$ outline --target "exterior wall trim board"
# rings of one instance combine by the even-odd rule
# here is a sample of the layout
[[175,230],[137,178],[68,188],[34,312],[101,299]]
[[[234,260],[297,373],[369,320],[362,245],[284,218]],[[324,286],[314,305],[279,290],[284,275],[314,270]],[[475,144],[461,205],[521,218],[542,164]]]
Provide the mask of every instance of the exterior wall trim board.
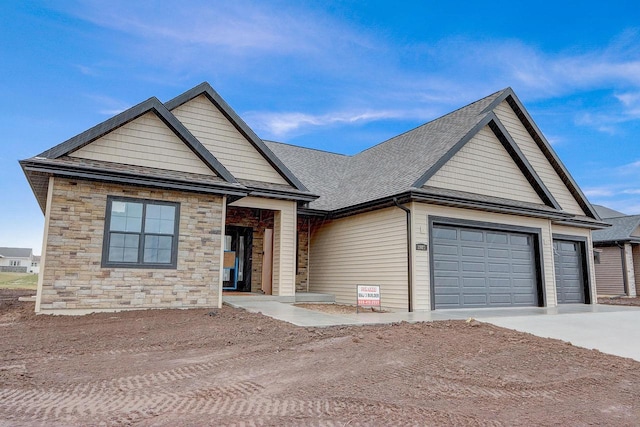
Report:
[[53,165],[42,166],[25,161],[21,162],[25,171],[33,171],[47,173],[58,176],[108,182],[115,182],[125,184],[175,189],[201,193],[239,196],[243,197],[248,195],[248,192],[240,188],[236,189],[232,187],[220,186],[209,184],[190,184],[183,182],[170,180],[150,179],[138,176],[131,176],[124,174],[103,173],[96,171],[92,171],[76,170],[63,167],[57,167]]

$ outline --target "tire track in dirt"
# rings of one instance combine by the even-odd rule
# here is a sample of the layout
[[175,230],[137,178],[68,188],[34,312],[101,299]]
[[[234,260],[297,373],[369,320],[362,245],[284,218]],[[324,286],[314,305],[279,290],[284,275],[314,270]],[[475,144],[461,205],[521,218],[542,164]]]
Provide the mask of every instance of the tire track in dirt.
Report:
[[375,415],[371,421],[382,422],[387,425],[400,424],[408,415],[428,419],[439,419],[455,425],[497,426],[501,423],[430,409],[396,405],[361,399],[319,400],[264,398],[256,395],[264,388],[254,383],[245,382],[223,387],[212,387],[184,393],[166,393],[142,396],[131,393],[112,395],[108,400],[103,393],[83,394],[77,389],[60,392],[48,392],[0,390],[0,412],[8,419],[30,422],[62,422],[66,420],[91,419],[107,416],[117,424],[154,417],[161,413],[176,414],[200,414],[227,417],[237,417],[268,420],[273,417],[288,420],[311,418],[321,420],[344,420],[347,416],[361,421]]

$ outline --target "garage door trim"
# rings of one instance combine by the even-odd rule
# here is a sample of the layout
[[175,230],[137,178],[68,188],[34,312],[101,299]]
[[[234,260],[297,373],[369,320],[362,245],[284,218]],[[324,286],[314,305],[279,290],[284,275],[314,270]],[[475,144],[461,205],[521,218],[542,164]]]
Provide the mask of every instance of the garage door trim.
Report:
[[[593,283],[591,273],[589,266],[589,260],[586,249],[588,245],[588,240],[586,237],[553,233],[552,237],[554,241],[557,240],[562,240],[575,242],[579,244],[581,253],[583,285],[583,289],[585,301],[585,304],[589,304],[593,301],[592,284]],[[557,286],[555,283],[553,287]]]
[[516,232],[529,234],[533,237],[534,251],[534,255],[537,283],[538,307],[546,307],[546,292],[542,246],[542,231],[540,228],[520,226],[507,224],[487,222],[428,215],[429,244],[429,254],[430,296],[430,300],[431,310],[435,310],[435,287],[433,241],[433,225],[453,226],[482,229],[498,231]]

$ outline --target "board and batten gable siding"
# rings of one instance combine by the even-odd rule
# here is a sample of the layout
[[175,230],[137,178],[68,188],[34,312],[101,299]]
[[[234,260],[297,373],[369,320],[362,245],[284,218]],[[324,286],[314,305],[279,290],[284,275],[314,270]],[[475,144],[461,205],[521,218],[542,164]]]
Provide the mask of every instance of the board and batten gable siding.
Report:
[[431,306],[430,273],[430,262],[429,255],[432,248],[428,247],[428,251],[415,251],[415,243],[429,243],[429,217],[431,216],[519,227],[526,227],[540,230],[542,238],[542,261],[543,277],[547,307],[553,307],[557,305],[557,297],[555,291],[555,274],[554,270],[552,228],[549,220],[469,210],[465,209],[433,205],[417,202],[412,204],[413,230],[413,236],[414,266],[413,270],[414,286],[414,309],[419,310],[430,310]]
[[280,184],[289,184],[269,163],[256,149],[229,121],[213,103],[208,100],[203,94],[175,108],[172,112],[187,128],[218,160],[224,166],[237,178]]
[[407,277],[407,249],[406,214],[400,209],[393,207],[360,214],[326,222],[313,229],[311,236],[311,247],[309,261],[309,288],[311,292],[334,294],[337,302],[356,305],[356,285],[380,285],[382,307],[406,311],[408,307]]
[[70,154],[72,157],[111,162],[115,163],[133,165],[213,176],[214,172],[197,157],[185,143],[181,140],[152,112],[149,112],[124,125]]
[[535,171],[556,200],[564,210],[570,213],[578,215],[585,215],[585,213],[567,187],[526,129],[513,110],[507,102],[503,101],[493,110],[505,127]]
[[431,177],[425,185],[515,200],[542,204],[543,202],[529,183],[516,164],[490,128],[486,125]]
[[271,210],[274,211],[274,237],[272,283],[272,294],[282,296],[295,296],[295,272],[296,250],[297,226],[297,207],[296,202],[290,201],[271,199],[252,197],[246,197],[229,204],[229,206],[233,206]]
[[600,256],[600,263],[595,266],[596,275],[597,291],[598,295],[611,295],[616,296],[625,294],[622,258],[623,254],[622,249],[616,246],[611,247],[598,247],[601,251]]

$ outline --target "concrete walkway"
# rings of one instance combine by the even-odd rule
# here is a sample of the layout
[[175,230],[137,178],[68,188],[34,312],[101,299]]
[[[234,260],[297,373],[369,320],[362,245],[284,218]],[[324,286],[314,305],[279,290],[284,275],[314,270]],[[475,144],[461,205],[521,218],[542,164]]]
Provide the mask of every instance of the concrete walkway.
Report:
[[554,338],[569,342],[575,345],[633,359],[640,361],[640,307],[634,307],[603,305],[565,305],[553,308],[516,308],[439,310],[435,311],[374,313],[369,312],[357,314],[331,314],[305,309],[275,300],[267,300],[260,298],[243,298],[225,297],[223,302],[231,306],[262,314],[303,327],[324,327],[340,325],[361,325],[384,324],[399,322],[418,322],[442,320],[465,320],[471,318],[503,327],[533,334],[542,337]]

